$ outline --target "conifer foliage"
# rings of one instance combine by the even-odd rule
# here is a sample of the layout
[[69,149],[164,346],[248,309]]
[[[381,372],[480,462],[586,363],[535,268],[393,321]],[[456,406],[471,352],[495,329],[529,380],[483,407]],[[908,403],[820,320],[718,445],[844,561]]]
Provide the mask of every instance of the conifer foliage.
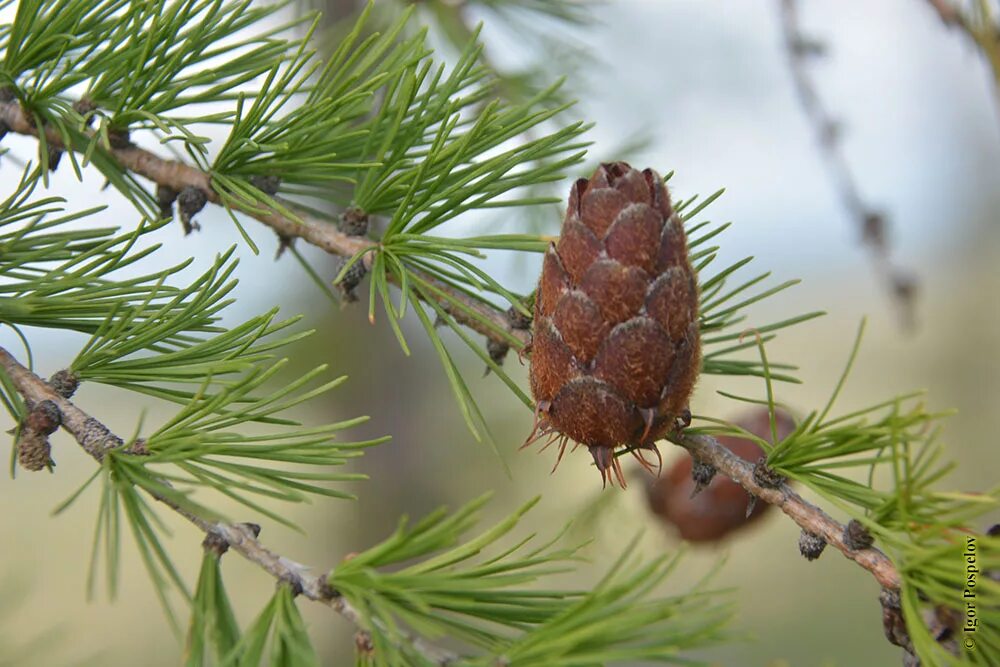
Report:
[[[206,206],[224,208],[249,249],[262,234],[277,234],[307,281],[335,302],[359,295],[369,318],[392,328],[404,353],[410,349],[401,321],[410,313],[437,356],[471,436],[505,456],[521,443],[496,442],[459,366],[454,345],[468,346],[531,413],[536,403],[501,364],[508,348],[528,355],[535,295],[515,294],[486,270],[481,260],[491,252],[544,253],[550,239],[532,233],[462,234],[471,212],[502,208],[514,219],[560,200],[545,194],[581,175],[587,125],[578,121],[557,82],[511,90],[486,63],[476,29],[449,30],[447,2],[434,19],[462,49],[448,65],[438,58],[412,11],[387,18],[371,3],[323,57],[317,53],[317,16],[296,14],[288,3],[236,0],[8,0],[0,4],[14,19],[0,27],[0,125],[4,197],[0,207],[0,323],[20,345],[0,348],[0,399],[13,424],[10,472],[26,485],[37,470],[57,473],[60,451],[77,443],[94,461],[93,474],[54,509],[63,513],[86,493],[98,499],[88,587],[116,592],[122,559],[142,561],[169,622],[185,637],[181,660],[188,665],[316,665],[320,661],[299,607],[323,603],[355,628],[358,665],[590,665],[654,661],[688,663],[692,653],[730,637],[733,606],[707,582],[673,583],[671,596],[660,592],[679,556],[642,559],[633,541],[591,586],[561,589],[554,575],[575,569],[586,551],[559,530],[544,536],[516,536],[535,500],[481,529],[485,497],[411,521],[319,576],[261,539],[262,526],[290,523],[285,506],[319,496],[345,502],[378,486],[342,467],[385,440],[353,440],[349,432],[364,419],[299,424],[292,410],[342,385],[324,366],[293,375],[283,354],[309,333],[273,309],[237,323],[222,317],[239,294],[233,249],[218,248],[209,269],[191,278],[187,262],[159,269],[149,235],[171,225],[192,235]],[[981,516],[1000,505],[1000,494],[945,492],[937,487],[951,466],[937,440],[939,415],[927,413],[918,395],[897,397],[846,415],[833,410],[847,372],[828,402],[778,434],[775,417],[779,398],[797,383],[794,365],[768,360],[765,345],[783,329],[818,317],[813,312],[762,323],[747,309],[795,284],[748,271],[749,258],[719,267],[717,238],[727,228],[698,218],[719,194],[666,203],[678,236],[687,237],[688,316],[683,334],[700,347],[700,373],[758,379],[762,397],[730,397],[768,407],[770,438],[702,414],[688,428],[658,428],[655,435],[690,450],[702,475],[728,475],[760,501],[777,505],[803,528],[814,553],[839,550],[880,583],[887,638],[927,664],[1000,664],[1000,553],[997,537],[979,531]],[[103,227],[100,211],[60,197],[49,176],[56,169],[97,173],[135,209],[134,221]],[[153,426],[136,417],[132,433],[114,433],[103,421],[102,406],[75,399],[79,384],[104,384],[167,407],[171,416]],[[244,557],[279,584],[242,626],[225,589],[226,560]],[[977,540],[979,561],[977,651],[962,647],[964,568],[953,550],[971,535]],[[181,572],[171,555],[185,539],[165,543],[165,512],[175,512],[195,526],[187,547],[204,549],[200,572]],[[569,21],[585,20],[580,2],[481,1],[485,8]],[[63,330],[78,346],[69,367],[57,370],[31,353],[38,329]],[[744,462],[714,440],[717,434],[759,443],[764,459]],[[294,244],[315,245],[343,262],[331,281]],[[799,497],[789,481],[820,496],[839,521]],[[221,497],[239,504],[244,524],[216,509]],[[649,191],[667,192],[655,171],[646,172]],[[11,149],[15,134],[31,150]]]

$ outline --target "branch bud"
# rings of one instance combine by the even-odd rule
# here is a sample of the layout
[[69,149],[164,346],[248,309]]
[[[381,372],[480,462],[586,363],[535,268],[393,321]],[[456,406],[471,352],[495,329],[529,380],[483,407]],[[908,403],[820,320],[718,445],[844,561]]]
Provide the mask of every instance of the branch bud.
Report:
[[274,175],[252,175],[249,179],[250,184],[266,194],[272,196],[276,195],[281,185],[281,180],[280,176]]
[[200,229],[200,225],[192,220],[193,216],[200,212],[204,207],[208,200],[207,194],[199,188],[192,186],[186,186],[178,195],[177,200],[178,208],[185,235],[189,235],[192,231]]
[[69,399],[74,395],[80,383],[79,377],[67,369],[63,369],[56,372],[49,378],[48,383],[56,393],[64,398]]
[[883,588],[879,595],[879,599],[882,609],[883,628],[887,640],[894,645],[902,647],[912,653],[913,645],[908,633],[902,611],[899,591]]
[[220,535],[213,532],[208,532],[202,543],[202,547],[207,551],[213,552],[217,558],[221,558],[229,549],[229,543]]
[[120,128],[109,128],[107,134],[110,147],[114,149],[125,149],[133,146],[130,137],[130,130],[126,127]]
[[800,534],[798,545],[801,555],[810,561],[818,559],[824,550],[827,544],[826,540],[821,536],[810,532],[803,529]]
[[62,149],[50,143],[47,143],[47,149],[48,167],[49,171],[54,172],[57,170],[63,153]]
[[354,634],[355,647],[358,655],[366,658],[372,656],[374,653],[375,647],[370,633],[364,630],[359,630]]
[[[486,348],[490,358],[493,362],[501,367],[509,351],[509,345],[505,342],[488,339],[487,341]],[[488,366],[485,373],[488,374],[490,370]]]
[[261,532],[261,526],[258,524],[250,522],[244,522],[239,524],[238,523],[239,527],[252,534],[253,538],[256,539],[258,538]]
[[355,289],[360,283],[367,273],[363,260],[357,260],[335,284],[345,302],[353,302],[357,301],[357,297],[355,293]]
[[173,205],[178,197],[178,192],[172,188],[161,184],[157,186],[156,195],[162,219],[168,219],[173,217]]
[[689,498],[693,498],[703,491],[712,482],[718,470],[711,464],[703,461],[693,456],[692,461],[691,477],[695,485]]
[[512,305],[506,310],[506,315],[510,328],[516,330],[528,330],[531,328],[532,320],[530,316],[524,314]]
[[845,528],[843,538],[846,546],[851,550],[861,550],[870,548],[874,543],[874,538],[865,526],[856,519],[852,519]]
[[780,487],[787,479],[767,466],[766,457],[760,457],[757,461],[753,469],[753,477],[755,482],[762,487],[775,489]]
[[51,456],[51,446],[47,437],[39,432],[26,428],[22,428],[16,443],[18,463],[24,469],[35,472],[51,467],[53,463]]
[[61,412],[56,404],[49,400],[43,400],[32,406],[24,421],[23,427],[36,432],[44,436],[47,436],[55,432],[61,424],[62,418]]
[[367,234],[369,226],[369,218],[367,213],[359,207],[353,206],[349,206],[340,216],[340,227],[341,231],[349,236],[363,236]]

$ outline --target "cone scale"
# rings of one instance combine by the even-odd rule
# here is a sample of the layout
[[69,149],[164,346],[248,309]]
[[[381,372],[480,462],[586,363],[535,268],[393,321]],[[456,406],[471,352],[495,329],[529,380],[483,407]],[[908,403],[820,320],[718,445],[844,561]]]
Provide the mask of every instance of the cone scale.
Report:
[[700,365],[697,280],[690,263],[682,221],[674,211],[663,179],[651,169],[639,171],[622,162],[602,164],[590,179],[579,179],[572,187],[559,241],[547,249],[536,294],[530,360],[530,386],[536,405],[535,427],[524,446],[543,438],[559,446],[557,466],[569,442],[588,447],[605,485],[609,479],[625,485],[616,450],[629,450],[650,471],[653,466],[640,454],[644,450],[659,454],[654,445],[684,417]]

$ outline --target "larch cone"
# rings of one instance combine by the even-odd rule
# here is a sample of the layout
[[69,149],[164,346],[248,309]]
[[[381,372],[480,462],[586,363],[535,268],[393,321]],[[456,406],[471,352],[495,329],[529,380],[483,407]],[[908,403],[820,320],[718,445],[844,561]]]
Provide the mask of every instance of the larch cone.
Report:
[[640,172],[623,162],[602,164],[589,179],[579,179],[572,187],[559,241],[547,249],[536,294],[530,353],[530,385],[536,405],[536,422],[525,446],[543,437],[559,445],[558,465],[569,442],[587,446],[606,484],[612,474],[622,487],[626,484],[614,450],[621,447],[631,451],[648,470],[653,468],[639,452],[646,449],[660,456],[655,444],[685,415],[700,366],[697,278],[690,263],[682,220],[673,210],[664,180],[650,168]]

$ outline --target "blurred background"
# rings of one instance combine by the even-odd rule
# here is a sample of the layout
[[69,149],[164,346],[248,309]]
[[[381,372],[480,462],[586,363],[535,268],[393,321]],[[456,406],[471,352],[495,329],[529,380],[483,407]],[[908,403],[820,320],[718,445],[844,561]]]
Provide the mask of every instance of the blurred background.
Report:
[[[701,217],[735,223],[719,239],[722,262],[753,254],[757,271],[772,270],[777,281],[799,277],[803,283],[753,311],[763,322],[821,308],[827,316],[784,332],[768,348],[769,357],[798,363],[803,385],[779,387],[779,398],[802,413],[822,404],[835,384],[861,317],[869,316],[868,335],[839,407],[845,411],[915,388],[926,388],[932,408],[957,408],[943,435],[958,466],[947,485],[966,491],[997,483],[1000,386],[1000,219],[1000,123],[990,71],[968,41],[943,25],[927,1],[899,0],[865,3],[812,0],[798,4],[802,31],[826,44],[825,54],[806,66],[825,107],[841,122],[839,146],[865,200],[887,219],[892,260],[918,278],[913,327],[906,327],[824,165],[816,134],[796,94],[777,1],[622,0],[587,8],[590,23],[569,28],[540,22],[530,39],[484,10],[486,53],[499,68],[516,68],[557,42],[564,47],[548,57],[548,70],[568,75],[568,91],[580,101],[568,115],[594,122],[592,159],[614,158],[676,174],[669,185],[676,198],[727,190]],[[466,431],[441,369],[422,333],[410,322],[411,357],[404,357],[384,321],[369,326],[363,304],[333,309],[289,258],[274,263],[275,241],[261,229],[250,228],[262,251],[256,258],[241,245],[239,304],[228,313],[233,322],[279,303],[287,316],[303,313],[316,334],[288,352],[301,370],[324,362],[351,379],[302,418],[326,421],[365,414],[373,418],[353,436],[394,436],[355,465],[372,479],[354,486],[357,502],[323,502],[288,509],[306,535],[265,522],[262,539],[293,559],[324,568],[386,536],[404,512],[416,517],[444,503],[454,507],[492,488],[491,518],[498,518],[538,493],[544,497],[520,530],[550,535],[574,517],[580,519],[575,536],[592,535],[591,564],[566,584],[587,586],[638,530],[648,554],[686,547],[647,511],[641,475],[624,491],[602,488],[588,456],[577,451],[550,476],[555,452],[517,451],[531,427],[531,414],[470,355],[458,354],[512,473]],[[128,537],[118,601],[84,597],[96,502],[94,493],[54,520],[49,512],[93,472],[93,464],[64,436],[54,438],[55,475],[24,475],[1,481],[0,664],[26,646],[32,658],[11,664],[177,665],[180,647],[169,630]],[[735,589],[737,640],[698,656],[722,665],[898,665],[900,653],[883,639],[877,583],[834,551],[810,564],[797,554],[798,528],[774,512],[721,544],[691,547],[667,588],[678,593],[712,570],[717,586]],[[158,231],[163,265],[197,254],[196,271],[239,237],[223,212],[205,210],[201,233],[184,238],[176,226]],[[169,414],[161,405],[86,385],[76,397],[121,432],[132,433],[140,410],[149,424]],[[105,203],[105,224],[128,224],[135,212],[91,173],[81,184],[64,168],[51,181],[73,211]],[[327,664],[351,664],[352,627],[323,607],[301,605]],[[233,555],[224,562],[240,621],[250,621],[265,601],[273,582]],[[703,378],[691,407],[695,413],[733,419],[740,408],[715,390],[762,394],[760,383]],[[83,341],[60,333],[32,332],[36,366],[44,376],[65,366]],[[490,258],[489,270],[516,291],[529,292],[537,278],[541,256]],[[195,577],[202,539],[187,525],[178,525],[170,546],[180,568]],[[513,232],[528,223],[518,210],[460,223]],[[561,213],[553,207],[542,224],[546,233],[557,233]],[[526,371],[511,354],[506,367],[526,386]],[[13,153],[31,157],[33,145],[8,138]],[[5,160],[0,169],[8,183],[20,169]],[[2,332],[2,344],[19,351],[14,337]],[[303,249],[321,267],[327,258]],[[682,453],[667,450],[667,464]]]

